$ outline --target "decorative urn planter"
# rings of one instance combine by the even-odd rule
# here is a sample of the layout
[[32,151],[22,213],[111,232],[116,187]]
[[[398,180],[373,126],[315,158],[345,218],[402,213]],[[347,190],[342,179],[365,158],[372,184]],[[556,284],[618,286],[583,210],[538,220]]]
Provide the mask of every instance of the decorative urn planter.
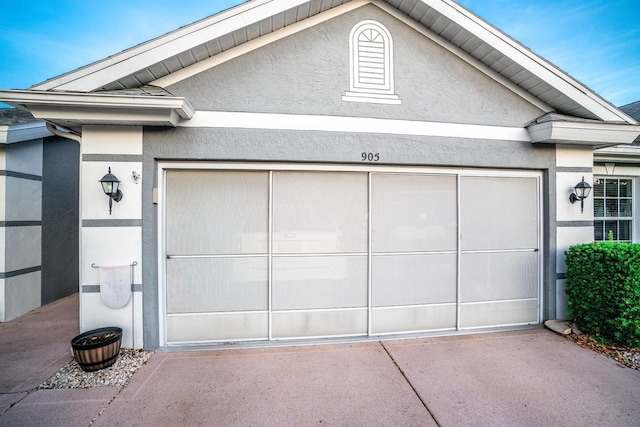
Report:
[[83,371],[89,372],[96,371],[111,366],[116,360],[121,347],[122,337],[122,329],[118,327],[106,327],[88,331],[77,336],[71,340],[71,344],[74,357],[77,362]]

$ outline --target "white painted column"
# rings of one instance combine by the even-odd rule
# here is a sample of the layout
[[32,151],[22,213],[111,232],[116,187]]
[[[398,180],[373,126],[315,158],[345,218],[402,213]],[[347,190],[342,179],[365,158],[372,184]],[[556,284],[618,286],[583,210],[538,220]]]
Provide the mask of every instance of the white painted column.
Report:
[[569,199],[575,185],[581,181],[583,177],[588,184],[593,185],[593,152],[591,147],[582,147],[556,146],[556,153],[556,246],[557,250],[556,265],[556,319],[568,319],[567,311],[566,282],[565,276],[566,272],[565,253],[570,246],[592,242],[594,233],[593,220],[593,193],[584,202],[584,212],[581,213],[580,201],[572,204]]
[[[142,307],[142,183],[134,179],[133,173],[142,174],[143,127],[125,126],[85,126],[83,130],[81,178],[81,215],[82,223],[81,234],[80,327],[82,331],[109,326],[117,326],[123,329],[123,347],[143,348]],[[106,306],[100,298],[100,270],[91,264],[103,267],[131,265],[134,261],[132,280],[132,298],[125,307],[116,309]],[[104,194],[99,181],[109,170],[121,181],[120,186],[123,196],[120,202],[114,202],[111,215],[108,206],[109,197]]]

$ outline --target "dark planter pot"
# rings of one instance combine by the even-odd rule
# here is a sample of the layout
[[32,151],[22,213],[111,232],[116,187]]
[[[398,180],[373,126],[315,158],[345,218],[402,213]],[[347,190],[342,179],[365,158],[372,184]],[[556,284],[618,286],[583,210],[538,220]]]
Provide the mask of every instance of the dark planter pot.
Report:
[[116,360],[121,347],[122,337],[122,329],[118,327],[107,327],[92,330],[81,334],[71,340],[74,357],[83,371],[89,372],[96,371],[111,366]]

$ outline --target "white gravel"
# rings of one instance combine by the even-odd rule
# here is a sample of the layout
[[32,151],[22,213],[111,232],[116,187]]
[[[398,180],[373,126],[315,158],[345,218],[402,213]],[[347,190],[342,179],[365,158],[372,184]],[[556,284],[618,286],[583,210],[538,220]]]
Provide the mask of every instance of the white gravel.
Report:
[[88,388],[109,386],[114,387],[124,386],[128,383],[133,375],[151,356],[153,352],[143,350],[127,349],[121,349],[117,361],[111,366],[104,369],[92,372],[84,372],[79,366],[75,359],[63,367],[55,374],[38,387],[40,389]]

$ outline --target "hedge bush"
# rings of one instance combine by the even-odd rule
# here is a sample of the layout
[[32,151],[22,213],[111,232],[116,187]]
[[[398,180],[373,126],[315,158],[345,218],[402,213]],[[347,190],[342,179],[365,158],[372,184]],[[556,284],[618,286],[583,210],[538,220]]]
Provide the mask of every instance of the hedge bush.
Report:
[[640,244],[634,244],[614,242],[596,242],[571,247],[566,253],[566,291],[568,298],[568,313],[585,333],[589,334],[602,343],[630,347],[640,347]]

